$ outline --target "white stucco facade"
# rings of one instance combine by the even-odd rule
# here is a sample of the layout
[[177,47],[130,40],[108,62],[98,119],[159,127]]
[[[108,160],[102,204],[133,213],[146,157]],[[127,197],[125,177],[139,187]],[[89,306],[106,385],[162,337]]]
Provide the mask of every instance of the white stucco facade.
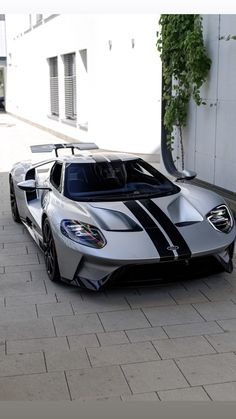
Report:
[[5,90],[4,86],[5,76],[6,70],[5,72],[6,66],[6,42],[5,23],[5,15],[1,14],[0,15],[0,97],[4,96]]
[[236,15],[206,15],[203,17],[204,33],[204,38],[208,53],[212,60],[212,64],[208,80],[201,90],[201,94],[207,105],[198,107],[191,102],[187,129],[186,127],[184,134],[185,148],[185,166],[196,171],[199,179],[236,193],[236,137],[235,139],[236,128],[236,41],[231,39],[227,40],[229,36],[236,35]]
[[[7,51],[8,64],[7,75],[6,108],[8,112],[75,139],[93,141],[101,148],[155,155],[159,155],[161,136],[161,61],[156,49],[156,32],[158,28],[159,15],[61,15],[51,18],[47,15],[43,15],[43,19],[37,26],[34,16],[19,15],[6,15]],[[63,56],[75,52],[76,70],[77,119],[72,124],[65,120],[65,98]],[[59,118],[50,119],[50,84],[48,59],[57,56],[59,88]],[[86,52],[87,62],[85,67],[83,60],[83,52]]]
[[4,15],[0,15],[0,57],[6,57],[6,43],[5,26],[5,19],[4,21],[5,16]]

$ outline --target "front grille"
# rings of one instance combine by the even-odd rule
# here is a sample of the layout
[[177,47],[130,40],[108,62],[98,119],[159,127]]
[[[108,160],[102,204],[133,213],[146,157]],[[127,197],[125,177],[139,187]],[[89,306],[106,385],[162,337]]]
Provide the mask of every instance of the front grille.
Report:
[[106,285],[106,287],[129,286],[144,286],[157,284],[170,283],[182,280],[194,279],[218,273],[222,271],[222,267],[216,259],[212,256],[206,256],[208,257],[195,258],[184,261],[176,261],[165,263],[146,264],[138,265],[130,265],[120,268],[113,273]]

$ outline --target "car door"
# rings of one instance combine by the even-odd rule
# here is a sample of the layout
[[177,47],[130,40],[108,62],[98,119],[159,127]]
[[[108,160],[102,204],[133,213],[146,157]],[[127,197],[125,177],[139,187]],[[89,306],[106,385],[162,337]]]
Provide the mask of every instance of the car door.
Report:
[[48,181],[48,185],[51,189],[51,192],[43,191],[41,198],[41,205],[42,211],[44,211],[50,219],[55,217],[58,209],[61,205],[61,197],[63,181],[63,163],[60,161],[56,161],[54,165],[53,165],[51,169],[50,174]]
[[28,225],[34,230],[40,234],[41,230],[42,206],[42,198],[45,193],[50,193],[48,190],[40,189],[40,187],[44,188],[49,186],[49,178],[51,170],[55,163],[55,161],[48,162],[42,163],[30,170],[26,175],[26,179],[34,179],[36,182],[36,187],[39,188],[32,192],[25,192],[26,196],[25,196],[27,203],[27,211],[24,218],[26,219]]

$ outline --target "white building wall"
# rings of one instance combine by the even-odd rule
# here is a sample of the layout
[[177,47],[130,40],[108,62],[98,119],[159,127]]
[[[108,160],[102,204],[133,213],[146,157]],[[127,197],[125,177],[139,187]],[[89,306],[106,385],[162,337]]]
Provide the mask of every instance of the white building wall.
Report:
[[[156,32],[158,28],[159,15],[61,15],[25,33],[29,26],[29,15],[6,15],[8,69],[6,107],[7,111],[70,137],[84,141],[94,141],[102,148],[148,154],[159,154],[161,126],[161,63],[156,48]],[[77,97],[78,115],[76,128],[64,123],[64,88],[62,54],[76,52],[77,82]],[[59,71],[59,93],[60,117],[57,121],[47,118],[50,112],[49,71],[47,59],[58,55]],[[87,58],[88,72],[86,73],[79,51],[87,49]],[[81,128],[88,122],[88,132]]]
[[6,45],[5,28],[5,22],[4,20],[0,20],[0,57],[6,57]]
[[5,85],[6,69],[6,42],[5,23],[5,15],[2,15],[1,13],[0,18],[0,97],[4,96],[5,92],[4,83]]
[[191,102],[188,124],[184,134],[185,138],[186,161],[185,166],[196,171],[200,179],[231,191],[236,192],[236,143],[235,139],[236,123],[236,40],[226,40],[228,35],[236,35],[236,15],[205,15],[203,20],[204,26],[204,33],[205,43],[209,54],[212,60],[212,64],[208,80],[202,88],[201,93],[206,102],[205,106],[198,107]]

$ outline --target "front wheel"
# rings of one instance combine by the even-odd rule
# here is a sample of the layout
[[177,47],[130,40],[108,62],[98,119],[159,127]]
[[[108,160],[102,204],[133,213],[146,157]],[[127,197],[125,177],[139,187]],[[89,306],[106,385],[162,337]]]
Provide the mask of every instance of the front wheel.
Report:
[[43,236],[44,244],[43,242],[44,254],[45,262],[48,275],[51,281],[55,282],[59,282],[60,280],[60,275],[55,245],[50,225],[48,220],[47,218],[44,222],[43,227]]
[[21,223],[21,220],[19,215],[17,203],[15,193],[13,181],[11,176],[9,182],[10,186],[10,200],[11,210],[12,216],[14,221],[18,223]]

